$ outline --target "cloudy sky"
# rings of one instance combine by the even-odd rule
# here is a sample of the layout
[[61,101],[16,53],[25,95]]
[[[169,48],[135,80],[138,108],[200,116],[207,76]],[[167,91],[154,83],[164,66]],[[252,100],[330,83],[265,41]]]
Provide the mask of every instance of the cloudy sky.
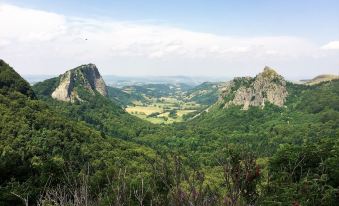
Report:
[[96,1],[84,0],[80,1],[60,0],[19,0],[7,1],[0,0],[0,58],[11,64],[20,74],[58,74],[82,64],[95,63],[103,74],[130,76],[164,75],[213,76],[222,76],[229,77],[247,75],[253,75],[262,70],[265,65],[269,65],[288,78],[303,78],[325,73],[339,74],[339,0],[286,0],[282,1],[256,0],[223,1],[215,0],[178,0],[164,1],[152,0]]

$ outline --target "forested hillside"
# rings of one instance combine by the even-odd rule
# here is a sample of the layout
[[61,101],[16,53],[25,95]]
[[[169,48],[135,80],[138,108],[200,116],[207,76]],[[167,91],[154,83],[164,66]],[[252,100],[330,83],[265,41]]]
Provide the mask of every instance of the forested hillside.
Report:
[[217,157],[224,152],[225,148],[246,151],[257,157],[256,161],[263,170],[261,182],[264,184],[265,192],[261,194],[261,200],[257,203],[268,205],[282,204],[287,202],[291,204],[295,202],[302,205],[334,205],[338,200],[339,140],[339,112],[338,108],[339,98],[339,81],[333,81],[311,86],[296,85],[288,82],[287,87],[289,95],[283,108],[267,103],[264,108],[256,107],[251,107],[247,110],[242,110],[240,106],[235,105],[225,108],[223,103],[218,103],[189,122],[177,124],[165,131],[143,137],[141,142],[155,148],[174,150],[191,158],[191,161],[203,168],[209,168],[210,176],[217,176],[211,171],[218,171],[220,164]]
[[30,97],[30,98],[34,98],[35,96],[28,82],[21,78],[17,72],[10,67],[7,63],[0,59],[0,69],[1,67],[0,74],[0,88],[6,90],[12,90],[17,91]]
[[[91,125],[96,129],[108,135],[112,135],[124,139],[130,139],[150,130],[155,126],[151,124],[143,121],[129,114],[115,101],[111,101],[111,94],[112,90],[108,88],[108,95],[104,96],[97,92],[93,92],[93,90],[82,83],[94,80],[88,79],[73,80],[74,85],[72,94],[76,96],[73,102],[65,101],[60,101],[52,97],[52,94],[61,83],[60,78],[53,78],[36,84],[32,87],[38,97],[42,99],[51,107],[60,114],[61,114],[67,118],[77,121],[83,121]],[[78,74],[82,73],[82,67],[78,67],[69,71]]]
[[217,83],[205,82],[193,88],[188,90],[184,95],[192,101],[194,101],[200,104],[207,105],[211,105],[215,103],[218,99],[220,94],[219,89],[219,87],[221,83]]
[[50,201],[45,199],[59,188],[67,185],[64,192],[73,192],[82,187],[91,187],[93,190],[87,194],[77,194],[82,198],[95,199],[91,195],[102,193],[108,195],[109,191],[105,189],[107,184],[119,175],[119,170],[126,170],[123,177],[128,184],[137,183],[142,175],[150,171],[147,161],[155,158],[155,153],[151,149],[112,137],[90,127],[82,121],[71,121],[42,101],[32,98],[33,94],[28,84],[22,89],[24,80],[18,75],[6,64],[2,64],[0,68],[0,79],[11,82],[10,86],[0,86],[0,120],[1,142],[0,149],[1,153],[0,160],[0,205],[19,205],[23,202],[20,197],[33,204],[39,201]]
[[142,102],[146,101],[144,97],[140,94],[129,93],[121,89],[109,86],[107,87],[108,91],[108,94],[109,98],[118,104],[122,107],[127,107],[125,106],[133,104],[133,102],[138,101],[142,101]]
[[[298,85],[287,82],[283,84],[275,78],[260,77],[260,82],[255,80],[237,81],[225,96],[219,96],[217,102],[207,109],[188,121],[169,125],[155,125],[128,114],[123,108],[110,98],[110,89],[106,97],[81,85],[77,88],[75,101],[60,101],[52,98],[52,94],[61,82],[59,77],[34,85],[33,90],[15,71],[2,61],[0,65],[0,175],[0,205],[19,205],[27,202],[31,205],[208,205],[336,205],[339,199],[339,81],[329,81],[310,86]],[[287,94],[283,105],[275,104],[277,99],[272,95],[272,103],[265,101],[266,95],[262,91],[274,92],[277,88]],[[233,101],[238,95],[249,96],[256,96],[245,101],[252,101],[246,111],[242,104],[225,104]],[[216,91],[214,85],[204,84],[195,91],[205,90],[214,95]],[[264,101],[264,105],[254,106],[258,96]]]

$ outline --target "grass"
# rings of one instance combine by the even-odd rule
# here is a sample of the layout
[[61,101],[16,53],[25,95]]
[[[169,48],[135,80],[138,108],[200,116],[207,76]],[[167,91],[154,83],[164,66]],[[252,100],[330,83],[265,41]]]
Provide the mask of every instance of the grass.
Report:
[[177,114],[180,118],[181,117],[185,114],[192,113],[190,112],[194,112],[197,110],[177,110]]
[[156,112],[162,113],[163,111],[163,109],[158,107],[150,106],[135,106],[133,107],[127,107],[126,110],[128,113],[135,114],[133,113],[139,114],[144,113],[142,114],[149,115]]
[[[146,120],[155,124],[170,124],[176,122],[180,122],[184,121],[182,117],[184,115],[195,111],[202,106],[194,102],[184,102],[180,100],[173,97],[163,97],[159,99],[155,98],[147,100],[148,103],[144,102],[134,102],[134,106],[130,106],[126,108],[127,112],[142,119]],[[176,118],[169,117],[170,110],[176,110],[176,114],[177,114]],[[147,116],[153,113],[161,113],[154,117],[149,117]]]

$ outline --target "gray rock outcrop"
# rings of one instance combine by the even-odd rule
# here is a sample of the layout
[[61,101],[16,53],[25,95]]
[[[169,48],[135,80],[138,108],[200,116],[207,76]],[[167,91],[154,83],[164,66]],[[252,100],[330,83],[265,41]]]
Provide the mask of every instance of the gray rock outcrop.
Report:
[[73,102],[76,100],[81,100],[78,93],[77,88],[81,87],[93,95],[97,92],[103,96],[107,96],[107,90],[106,85],[96,66],[93,64],[87,64],[68,71],[59,76],[60,80],[58,85],[51,95],[53,98],[62,101],[68,101]]
[[258,74],[255,78],[249,77],[236,78],[225,85],[221,90],[222,95],[218,101],[223,103],[225,107],[232,105],[239,105],[243,106],[243,109],[246,110],[251,106],[265,107],[265,102],[269,102],[277,106],[282,107],[284,104],[288,95],[286,87],[286,82],[283,77],[278,74],[272,69],[266,66],[263,72]]

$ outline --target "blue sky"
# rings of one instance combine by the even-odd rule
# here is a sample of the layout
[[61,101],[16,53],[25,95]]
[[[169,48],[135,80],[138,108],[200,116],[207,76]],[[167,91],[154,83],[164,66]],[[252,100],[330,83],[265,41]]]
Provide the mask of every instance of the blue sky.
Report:
[[313,38],[319,42],[337,38],[339,34],[339,1],[335,0],[237,0],[230,1],[224,0],[171,0],[167,1],[151,0],[102,0],[98,1],[88,0],[77,1],[65,0],[16,0],[12,1],[4,1],[14,3],[17,5],[60,13],[71,16],[75,16],[99,18],[110,18],[115,20],[130,21],[145,21],[158,22],[186,28],[197,31],[209,32],[221,34],[246,36],[250,35],[287,35],[302,36]]
[[[253,54],[257,54],[260,46],[265,49],[267,56],[267,62],[287,76],[309,76],[324,72],[331,73],[338,73],[339,67],[337,43],[339,39],[339,1],[333,0],[285,0],[281,1],[269,0],[226,1],[180,0],[163,1],[155,0],[92,1],[88,0],[78,1],[60,0],[56,1],[46,0],[14,0],[12,1],[0,1],[4,4],[14,6],[23,10],[28,9],[56,14],[66,18],[65,27],[74,29],[74,19],[86,19],[81,26],[77,25],[76,30],[80,30],[89,25],[94,26],[101,31],[109,31],[107,35],[89,33],[95,37],[104,38],[116,37],[111,31],[117,28],[109,23],[127,24],[127,28],[138,27],[132,35],[129,31],[126,35],[132,38],[138,37],[138,31],[145,35],[156,32],[163,33],[177,29],[182,31],[168,34],[179,37],[168,40],[163,36],[155,35],[156,42],[150,43],[147,37],[128,44],[128,48],[132,48],[133,52],[122,48],[108,58],[89,58],[88,61],[95,61],[104,67],[104,73],[123,75],[141,74],[172,75],[218,75],[221,71],[226,76],[237,75],[252,75],[262,69],[265,63],[264,52],[259,59],[252,58]],[[185,48],[186,53],[174,52],[172,46],[158,47],[157,42],[166,42],[171,45],[175,42],[181,42],[180,48]],[[25,73],[55,73],[60,71],[52,66],[49,72],[38,67],[47,67],[46,63],[40,65],[36,63],[37,70],[23,71]],[[66,62],[57,66],[72,67],[81,61],[72,61],[60,57],[59,61]],[[190,54],[205,49],[210,51],[200,55]],[[26,60],[21,63],[13,62],[21,68]],[[222,57],[213,59],[214,52]],[[6,52],[4,56],[8,56],[16,51]],[[190,38],[196,38],[196,42],[190,42]],[[158,58],[144,59],[145,56]],[[88,33],[87,29],[78,33]],[[211,43],[200,44],[204,40]],[[304,51],[300,51],[300,47],[305,47]],[[45,46],[51,49],[51,44]],[[48,58],[31,56],[34,58]],[[207,38],[206,35],[215,35]],[[291,44],[289,51],[287,45]],[[128,54],[121,56],[122,52]],[[85,57],[80,60],[87,61]],[[184,38],[180,35],[188,35]],[[126,48],[127,43],[122,46]],[[127,30],[124,26],[122,30]],[[113,47],[115,42],[111,42]],[[229,42],[237,42],[233,44]],[[274,52],[275,56],[271,56]]]

